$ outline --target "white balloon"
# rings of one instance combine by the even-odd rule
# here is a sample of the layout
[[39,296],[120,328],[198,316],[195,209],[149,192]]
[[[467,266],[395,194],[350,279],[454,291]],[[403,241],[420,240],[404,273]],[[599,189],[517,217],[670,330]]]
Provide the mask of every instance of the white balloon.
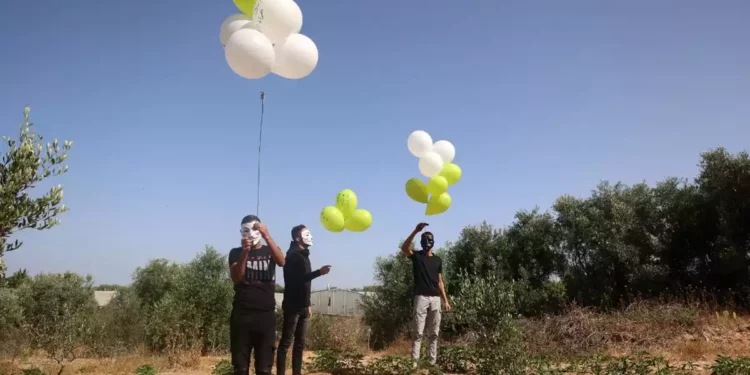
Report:
[[220,41],[222,46],[226,45],[229,38],[233,33],[244,27],[248,25],[251,21],[250,17],[244,14],[235,14],[225,19],[222,24],[220,30]]
[[252,18],[253,22],[258,25],[258,30],[264,33],[273,44],[280,43],[290,35],[298,32],[302,29],[303,18],[301,10],[294,0],[257,0],[256,6]]
[[275,58],[275,54],[273,46],[269,40],[259,31],[248,27],[244,27],[232,34],[229,39],[225,47],[225,55],[229,66],[234,72],[244,78],[251,79],[257,79],[262,78],[270,72],[274,63]]
[[319,60],[318,50],[314,42],[307,36],[300,34],[292,34],[283,42],[275,45],[276,59],[272,71],[279,76],[289,79],[300,79],[305,77],[311,73],[315,68]]
[[291,0],[291,5],[296,8],[291,12],[294,14],[295,20],[295,29],[293,29],[292,34],[296,34],[300,32],[302,28],[303,20],[303,15],[301,10],[299,6],[295,1]]
[[440,155],[434,152],[430,151],[422,156],[419,160],[419,167],[420,173],[424,176],[429,178],[433,176],[438,174],[442,170],[444,163]]
[[440,155],[444,163],[448,163],[452,162],[455,157],[455,148],[452,143],[446,140],[441,140],[434,143],[432,150],[433,151]]
[[426,153],[432,150],[433,144],[431,136],[427,132],[420,130],[411,133],[408,138],[407,143],[408,148],[411,153],[418,158],[422,156]]

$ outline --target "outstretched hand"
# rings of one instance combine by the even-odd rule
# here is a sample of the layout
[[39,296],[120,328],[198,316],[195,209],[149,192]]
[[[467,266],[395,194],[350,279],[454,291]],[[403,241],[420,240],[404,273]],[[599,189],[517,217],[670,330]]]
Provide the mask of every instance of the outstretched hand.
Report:
[[415,231],[416,233],[423,231],[425,227],[426,227],[430,224],[426,223],[420,223],[416,226]]

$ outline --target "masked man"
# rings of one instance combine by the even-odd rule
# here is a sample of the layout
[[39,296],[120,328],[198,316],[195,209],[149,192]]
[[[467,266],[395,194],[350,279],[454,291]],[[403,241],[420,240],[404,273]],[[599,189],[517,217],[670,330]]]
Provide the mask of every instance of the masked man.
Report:
[[286,358],[289,347],[294,343],[292,357],[292,375],[301,375],[303,351],[304,351],[306,330],[311,313],[310,308],[311,281],[316,278],[329,272],[331,266],[327,265],[318,270],[312,271],[309,256],[313,242],[311,233],[303,224],[293,227],[291,233],[292,241],[286,256],[286,264],[284,268],[284,297],[282,305],[284,317],[282,334],[277,353],[277,375],[284,375],[286,368]]
[[249,375],[250,355],[254,349],[255,373],[259,375],[270,375],[273,363],[275,336],[275,275],[276,265],[284,267],[285,261],[283,254],[257,216],[249,215],[241,220],[242,246],[231,250],[228,259],[235,293],[230,321],[230,338],[232,363],[235,375]]
[[429,345],[429,363],[434,365],[436,361],[438,340],[441,317],[441,298],[446,311],[450,311],[451,307],[446,294],[442,277],[442,260],[431,251],[434,245],[434,235],[429,232],[422,233],[420,242],[422,247],[421,251],[412,251],[412,242],[417,233],[421,232],[428,224],[420,222],[402,245],[402,253],[412,260],[414,283],[414,291],[412,333],[413,337],[412,355],[416,363],[419,359],[423,334],[426,326]]

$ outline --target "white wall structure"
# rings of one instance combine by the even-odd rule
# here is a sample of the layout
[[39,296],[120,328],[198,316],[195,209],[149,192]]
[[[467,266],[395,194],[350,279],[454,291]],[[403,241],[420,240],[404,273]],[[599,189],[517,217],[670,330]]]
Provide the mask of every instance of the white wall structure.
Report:
[[311,293],[311,305],[313,314],[320,314],[344,316],[358,316],[363,314],[361,304],[363,292],[357,292],[346,290],[331,289],[333,290],[327,290],[315,291]]
[[117,292],[115,291],[94,291],[94,297],[99,307],[102,307],[108,305],[111,301],[117,294]]

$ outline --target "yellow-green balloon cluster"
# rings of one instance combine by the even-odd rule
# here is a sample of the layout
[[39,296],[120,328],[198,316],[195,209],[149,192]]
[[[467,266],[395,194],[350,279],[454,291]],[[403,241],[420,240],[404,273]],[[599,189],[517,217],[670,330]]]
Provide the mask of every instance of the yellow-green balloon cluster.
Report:
[[420,203],[426,204],[425,215],[436,215],[447,211],[451,205],[451,198],[447,191],[448,187],[458,182],[461,178],[462,172],[459,166],[453,163],[445,163],[440,173],[430,178],[426,184],[421,179],[417,178],[409,179],[406,183],[406,193],[412,199]]
[[338,193],[335,206],[328,206],[323,209],[320,215],[321,224],[326,229],[332,232],[341,232],[345,229],[354,232],[362,232],[368,229],[372,223],[372,215],[368,210],[362,209],[357,209],[358,201],[356,194],[351,189],[345,189]]

